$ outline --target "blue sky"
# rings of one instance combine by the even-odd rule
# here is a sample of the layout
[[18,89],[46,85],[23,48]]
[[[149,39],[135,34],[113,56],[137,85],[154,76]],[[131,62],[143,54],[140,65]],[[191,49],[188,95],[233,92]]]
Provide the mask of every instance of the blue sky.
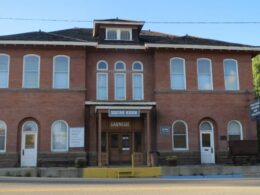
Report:
[[[65,19],[70,20],[87,20],[111,18],[117,17],[136,20],[151,21],[178,21],[219,21],[260,22],[260,0],[130,0],[38,0],[0,0],[0,18],[11,18],[54,19],[61,20]],[[146,23],[143,29],[149,29],[156,31],[178,35],[185,35],[187,34],[202,37],[260,46],[260,23],[256,24],[162,24]],[[77,27],[92,27],[92,22],[61,22],[39,21],[29,21],[7,20],[0,19],[0,35],[12,34],[40,30],[45,31],[49,31]]]

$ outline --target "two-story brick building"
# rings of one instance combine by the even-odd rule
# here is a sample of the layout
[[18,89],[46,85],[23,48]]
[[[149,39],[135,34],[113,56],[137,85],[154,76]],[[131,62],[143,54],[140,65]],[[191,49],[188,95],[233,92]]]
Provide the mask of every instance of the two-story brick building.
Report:
[[89,165],[119,165],[131,163],[131,155],[134,154],[136,165],[151,165],[151,152],[159,151],[162,159],[168,155],[177,155],[179,164],[220,163],[226,162],[227,152],[227,141],[231,139],[256,139],[256,124],[250,120],[248,113],[248,104],[254,98],[252,81],[251,58],[260,52],[260,48],[251,46],[189,36],[177,36],[142,30],[144,22],[118,19],[95,20],[93,29],[74,28],[52,32],[34,32],[12,35],[0,36],[0,166],[46,166],[71,165],[76,158],[81,157],[86,158]]

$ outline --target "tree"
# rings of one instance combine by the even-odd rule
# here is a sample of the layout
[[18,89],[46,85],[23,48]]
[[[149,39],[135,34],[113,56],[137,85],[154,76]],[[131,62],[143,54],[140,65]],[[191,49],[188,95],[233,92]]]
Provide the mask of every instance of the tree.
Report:
[[254,57],[252,63],[253,61],[253,79],[254,87],[256,92],[256,96],[259,97],[260,97],[260,55],[257,55],[259,56]]

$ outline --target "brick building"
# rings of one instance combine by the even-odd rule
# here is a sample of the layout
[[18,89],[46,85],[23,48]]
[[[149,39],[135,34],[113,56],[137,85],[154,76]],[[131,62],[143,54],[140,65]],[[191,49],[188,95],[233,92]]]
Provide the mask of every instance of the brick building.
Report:
[[224,163],[227,159],[227,141],[231,139],[256,139],[256,124],[249,119],[248,104],[254,98],[252,81],[251,58],[260,52],[260,48],[251,46],[189,36],[175,36],[156,32],[141,30],[145,22],[115,19],[95,20],[93,29],[74,28],[52,32],[32,32],[14,35],[0,36],[0,166],[44,166],[71,165],[77,157],[86,158],[89,165],[119,165],[131,163],[131,154],[135,155],[135,165],[151,165],[151,152],[159,151],[161,162],[169,155],[177,155],[179,164]]

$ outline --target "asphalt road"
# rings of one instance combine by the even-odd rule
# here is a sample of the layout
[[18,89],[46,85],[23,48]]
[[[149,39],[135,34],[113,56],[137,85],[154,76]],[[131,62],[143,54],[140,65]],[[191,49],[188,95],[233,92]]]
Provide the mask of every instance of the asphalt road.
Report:
[[133,194],[140,195],[190,195],[190,194],[195,195],[227,195],[231,194],[238,195],[260,195],[260,178],[240,179],[226,179],[184,180],[162,179],[84,179],[66,179],[44,178],[0,178],[0,194],[12,195],[13,194],[33,195],[38,194],[45,195],[76,195],[80,194],[89,195],[110,195],[114,194],[127,195]]

